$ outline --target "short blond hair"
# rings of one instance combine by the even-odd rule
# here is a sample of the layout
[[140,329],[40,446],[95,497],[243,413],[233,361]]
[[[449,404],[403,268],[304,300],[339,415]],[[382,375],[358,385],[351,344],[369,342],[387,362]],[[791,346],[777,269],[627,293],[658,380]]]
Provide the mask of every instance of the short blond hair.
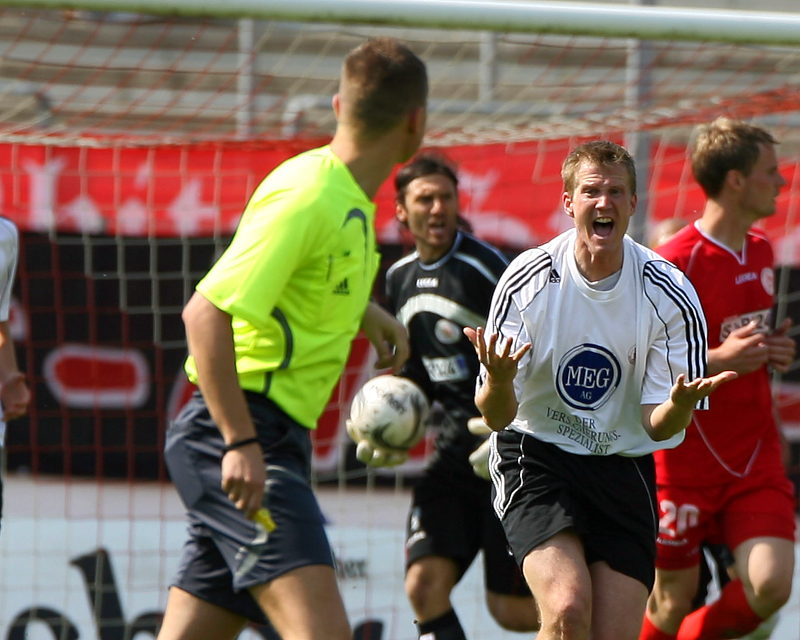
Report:
[[636,194],[636,174],[634,161],[628,151],[623,147],[615,143],[604,140],[586,142],[573,149],[563,161],[561,175],[565,192],[572,194],[576,186],[576,177],[579,168],[585,163],[601,166],[622,166],[628,174],[630,187],[632,196]]
[[758,159],[762,145],[778,145],[777,140],[763,128],[740,121],[723,117],[719,117],[709,124],[699,126],[695,129],[691,155],[691,163],[693,175],[707,197],[714,198],[722,191],[727,173],[732,170],[737,170],[746,176],[751,172]]

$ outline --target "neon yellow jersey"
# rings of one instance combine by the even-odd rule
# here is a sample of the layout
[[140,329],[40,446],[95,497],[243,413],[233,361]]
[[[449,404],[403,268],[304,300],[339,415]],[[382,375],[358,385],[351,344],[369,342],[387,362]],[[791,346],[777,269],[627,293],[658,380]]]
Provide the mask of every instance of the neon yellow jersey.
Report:
[[[375,204],[368,199],[343,162],[326,146],[297,155],[272,171],[253,193],[228,248],[199,283],[196,289],[217,307],[231,315],[238,377],[241,388],[265,394],[299,423],[313,430],[341,374],[370,296],[379,261],[374,230]],[[186,373],[194,383],[198,377],[192,356],[186,360]]]

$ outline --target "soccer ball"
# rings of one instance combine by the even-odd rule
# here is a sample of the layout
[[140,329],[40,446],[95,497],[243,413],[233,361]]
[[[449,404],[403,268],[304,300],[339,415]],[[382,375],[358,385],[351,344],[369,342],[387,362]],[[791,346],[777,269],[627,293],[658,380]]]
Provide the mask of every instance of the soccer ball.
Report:
[[375,446],[390,451],[404,452],[420,442],[425,434],[426,420],[430,407],[426,396],[416,383],[407,378],[393,375],[381,375],[368,380],[356,394],[352,401],[348,429],[352,439],[358,443],[363,439]]

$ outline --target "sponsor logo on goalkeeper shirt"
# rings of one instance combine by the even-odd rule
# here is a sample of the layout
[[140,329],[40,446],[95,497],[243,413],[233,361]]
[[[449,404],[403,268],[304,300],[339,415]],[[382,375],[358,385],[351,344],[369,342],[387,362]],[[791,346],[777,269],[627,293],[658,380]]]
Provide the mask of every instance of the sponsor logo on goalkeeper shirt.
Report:
[[461,330],[457,324],[445,318],[441,318],[436,323],[434,329],[434,334],[439,341],[444,344],[453,344],[459,341],[462,335]]
[[466,379],[469,374],[469,369],[463,354],[453,356],[437,358],[422,357],[422,362],[432,382],[438,382],[457,381]]

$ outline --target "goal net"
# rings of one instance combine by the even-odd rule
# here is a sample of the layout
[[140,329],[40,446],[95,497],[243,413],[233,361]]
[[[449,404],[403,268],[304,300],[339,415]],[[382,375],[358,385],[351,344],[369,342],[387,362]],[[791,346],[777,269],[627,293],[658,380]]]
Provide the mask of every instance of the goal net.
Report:
[[[694,220],[704,201],[691,177],[685,149],[693,126],[724,114],[766,126],[779,140],[780,168],[788,184],[778,199],[778,213],[762,223],[778,253],[778,315],[800,318],[800,221],[798,217],[800,126],[800,44],[767,44],[755,28],[753,42],[719,43],[711,26],[705,36],[641,40],[551,29],[487,30],[415,26],[280,20],[135,13],[0,7],[0,206],[21,230],[21,249],[12,316],[13,336],[35,397],[27,417],[10,423],[6,437],[6,503],[0,547],[0,636],[10,638],[118,638],[154,632],[183,541],[183,513],[168,481],[161,454],[166,426],[192,391],[181,371],[186,348],[180,313],[194,286],[229,240],[247,197],[265,174],[289,156],[327,141],[335,128],[331,104],[343,55],[368,36],[387,34],[407,42],[428,64],[431,88],[426,146],[444,151],[459,165],[463,213],[477,232],[511,254],[550,238],[570,224],[560,207],[560,162],[571,147],[586,138],[607,137],[634,150],[640,173],[640,205],[632,232],[644,241],[657,222],[672,217]],[[354,391],[373,373],[371,350],[361,338],[315,434],[314,472],[336,550],[346,603],[358,638],[404,640],[416,637],[402,587],[403,535],[409,484],[430,454],[432,435],[403,467],[387,472],[368,471],[356,461],[343,424]],[[456,592],[455,606],[470,637],[516,638],[499,630],[485,610],[481,575],[472,569]],[[386,266],[409,250],[408,240],[393,220],[393,196],[388,182],[378,194],[378,230]],[[797,365],[775,382],[786,440],[800,443],[800,375]],[[272,638],[266,630],[250,630],[252,637]]]

